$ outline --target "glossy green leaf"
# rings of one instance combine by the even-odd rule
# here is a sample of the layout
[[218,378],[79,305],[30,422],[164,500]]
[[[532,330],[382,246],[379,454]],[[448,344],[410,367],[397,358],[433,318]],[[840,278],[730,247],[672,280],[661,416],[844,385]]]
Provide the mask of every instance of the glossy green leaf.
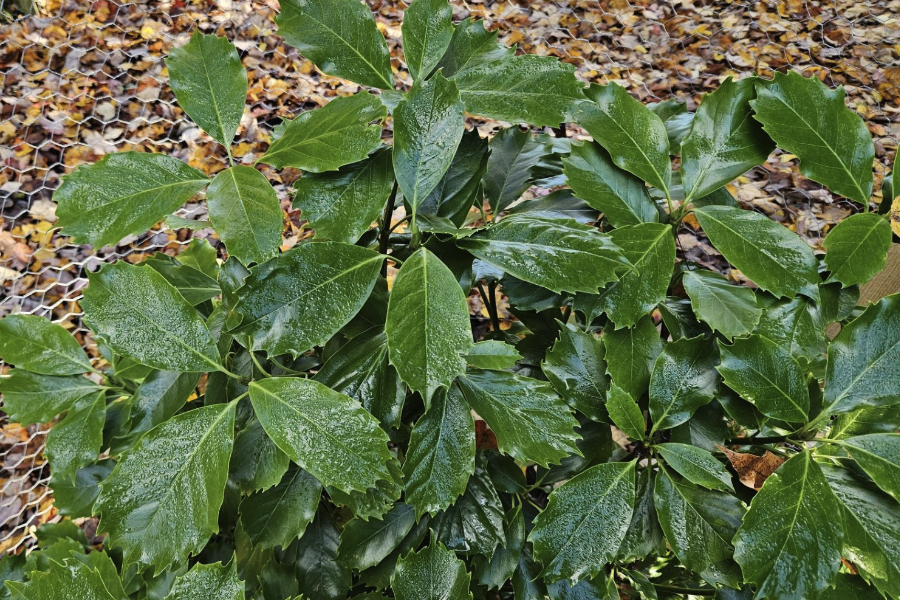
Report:
[[451,40],[446,52],[439,62],[438,67],[446,77],[453,77],[479,65],[510,57],[515,51],[498,43],[498,32],[485,30],[484,20],[476,20],[472,17],[468,17],[455,26]]
[[512,582],[515,595],[515,598],[522,600],[544,600],[547,596],[547,592],[545,584],[541,576],[541,565],[533,559],[531,545],[526,543],[519,558],[519,563],[514,574]]
[[765,130],[781,148],[800,158],[800,170],[805,176],[826,186],[832,191],[865,204],[872,193],[874,146],[868,129],[860,116],[844,104],[844,87],[831,90],[815,77],[807,78],[792,70],[785,74],[776,72],[774,80],[757,86],[757,97],[751,104],[755,112],[754,118],[763,124]]
[[727,260],[761,288],[779,297],[793,297],[799,292],[816,300],[818,292],[816,287],[820,281],[817,271],[818,264],[809,245],[801,238],[780,224],[759,213],[726,206],[707,206],[695,210],[694,213],[713,245],[724,255]]
[[402,32],[404,57],[411,76],[417,81],[428,77],[440,61],[448,47],[454,34],[454,27],[452,21],[452,8],[446,0],[414,0],[403,13]]
[[363,492],[377,483],[381,479],[391,479],[386,464],[391,458],[387,447],[388,437],[380,428],[377,420],[354,400],[315,381],[298,378],[269,378],[250,383],[250,397],[255,412],[266,432],[285,454],[325,485],[333,486],[345,492],[356,491]]
[[473,418],[458,389],[454,386],[448,393],[435,395],[429,408],[414,426],[411,434],[408,452],[403,467],[406,484],[406,501],[415,507],[416,519],[426,513],[435,514],[451,505],[465,491],[467,482],[475,469],[475,430]]
[[574,442],[579,438],[574,429],[578,423],[572,416],[564,402],[555,394],[549,384],[505,371],[488,371],[472,370],[456,382],[467,404],[485,420],[496,435],[500,451],[527,463],[536,463],[544,467],[557,463],[570,453],[581,454]]
[[576,79],[574,66],[548,56],[522,55],[508,57],[468,68],[460,73],[455,78],[467,112],[491,119],[495,119],[515,124],[524,123],[536,126],[556,126],[569,119],[579,102],[583,101],[582,83]]
[[611,283],[600,290],[597,305],[618,328],[633,326],[644,316],[665,299],[675,262],[675,242],[670,225],[654,223],[644,223],[639,225],[620,227],[608,234],[613,243],[619,246],[632,268],[622,274],[619,280]]
[[609,461],[618,445],[613,441],[611,426],[605,423],[600,423],[584,418],[580,418],[576,433],[582,437],[575,443],[579,453],[571,453],[558,464],[546,469],[542,468],[537,469],[537,479],[546,485],[563,482],[585,469],[591,466]]
[[681,170],[686,201],[707,196],[752,168],[765,162],[776,146],[751,116],[750,102],[756,95],[755,84],[757,78],[749,77],[736,82],[728,76],[714,92],[705,96],[693,118],[690,132],[681,145]]
[[745,510],[742,503],[736,497],[720,492],[706,490],[676,478],[666,469],[660,469],[655,482],[654,501],[660,524],[674,553],[687,569],[696,573],[710,584],[737,587],[741,581],[741,572],[732,556],[734,552],[731,541],[740,526]]
[[824,355],[826,349],[825,324],[821,309],[806,298],[798,297],[786,302],[784,301],[770,306],[764,310],[755,332],[771,340],[790,352],[792,356],[805,358],[808,362]]
[[25,600],[53,600],[60,598],[60,594],[63,589],[66,597],[81,600],[117,600],[108,591],[100,572],[77,560],[69,559],[63,564],[50,560],[48,572],[34,572],[29,582],[7,581],[6,585],[14,592],[16,598],[21,598]]
[[668,466],[692,483],[711,490],[732,491],[731,475],[722,463],[713,457],[711,453],[701,448],[687,444],[671,443],[664,443],[655,446]]
[[685,338],[668,343],[656,361],[651,376],[649,391],[649,410],[653,425],[651,433],[679,425],[687,421],[698,408],[712,401],[718,384],[718,374],[715,369],[720,359],[716,346],[710,341],[699,336],[694,338]]
[[81,166],[72,173],[63,177],[63,182],[53,196],[63,235],[72,236],[75,243],[89,243],[97,248],[118,242],[128,235],[142,233],[178,208],[209,183],[205,175],[173,157],[164,155],[129,151],[109,154],[96,163]]
[[236,436],[231,462],[229,466],[229,477],[243,493],[271,488],[281,482],[289,467],[290,460],[267,435],[258,419],[252,419]]
[[517,494],[526,490],[526,481],[524,473],[521,467],[511,457],[498,453],[486,453],[486,468],[497,491],[506,493]]
[[222,294],[221,289],[215,279],[195,268],[181,263],[181,261],[162,253],[158,253],[143,262],[156,271],[178,291],[193,307]]
[[186,247],[182,249],[178,255],[178,261],[185,266],[193,268],[203,273],[213,279],[218,279],[220,267],[219,267],[216,248],[211,245],[207,239],[194,238]]
[[389,90],[393,88],[393,80],[387,43],[377,28],[373,16],[368,7],[354,0],[285,0],[281,5],[281,12],[276,18],[278,33],[289,44],[297,48],[303,56],[312,61],[323,73],[352,81],[359,84]]
[[730,284],[724,277],[711,271],[701,270],[692,270],[684,274],[683,285],[690,298],[692,307],[698,319],[708,324],[713,330],[721,333],[728,339],[746,334],[753,330],[759,322],[762,312],[757,306],[757,301],[753,290],[747,287]]
[[900,399],[900,380],[897,376],[896,366],[900,360],[900,295],[893,294],[868,307],[860,316],[844,327],[828,348],[828,362],[825,383],[825,411],[833,414],[846,412],[862,406],[884,406],[898,403]]
[[412,207],[413,220],[418,207],[436,188],[450,167],[462,138],[464,127],[464,110],[456,84],[438,74],[430,80],[416,83],[405,98],[394,111],[394,140],[393,161],[395,176],[406,201]]
[[472,595],[469,591],[470,574],[466,570],[465,564],[438,542],[434,542],[417,553],[413,552],[400,558],[395,571],[390,579],[395,597],[399,600],[471,600]]
[[483,369],[498,370],[502,370],[513,367],[522,357],[517,351],[515,346],[496,340],[484,340],[473,345],[466,357],[466,361],[469,366]]
[[320,505],[316,517],[306,530],[302,538],[295,543],[297,550],[296,572],[301,594],[310,598],[337,599],[345,598],[351,586],[350,572],[337,559],[339,543],[339,530],[335,521],[325,505]]
[[431,520],[431,527],[435,537],[450,550],[467,554],[491,557],[495,549],[505,541],[504,524],[504,510],[493,484],[483,469],[479,467],[469,480],[464,494],[451,506]]
[[106,402],[105,391],[86,397],[76,402],[68,410],[65,418],[54,425],[47,436],[45,451],[54,474],[73,483],[78,469],[96,461],[101,450],[103,439],[103,429],[106,418]]
[[849,573],[839,573],[835,579],[834,587],[826,590],[818,597],[822,600],[883,600],[884,596],[874,587],[869,585],[862,577],[853,574]]
[[92,368],[87,356],[76,339],[63,327],[39,316],[22,314],[13,314],[0,319],[0,355],[6,364],[16,366],[34,373],[49,375],[76,375],[90,371]]
[[604,213],[612,226],[617,227],[642,223],[659,221],[659,213],[649,194],[644,182],[628,172],[616,167],[607,151],[596,142],[587,142],[580,145],[573,145],[571,155],[562,159],[567,183],[572,189],[577,197],[584,199],[590,206]]
[[173,371],[154,371],[139,385],[132,398],[130,418],[131,426],[130,434],[140,434],[149,430],[170,418],[183,407],[195,389],[200,378],[198,373],[181,373]]
[[403,490],[402,481],[403,477],[400,462],[393,458],[386,464],[392,478],[379,480],[375,486],[363,492],[357,492],[345,493],[334,487],[329,486],[325,489],[334,504],[346,506],[358,518],[365,520],[372,518],[381,519],[385,513],[389,511],[402,494]]
[[900,434],[892,433],[877,433],[849,438],[841,444],[847,448],[862,468],[881,489],[900,500]]
[[[572,587],[568,581],[561,580],[547,586],[550,600],[618,600],[620,595],[614,579],[602,571],[591,579],[584,579]],[[642,599],[649,596],[641,595]]]
[[787,461],[773,474],[767,478],[761,490],[754,498],[740,528],[734,538],[735,559],[741,566],[745,581],[757,585],[757,596],[796,600],[813,597],[830,586],[840,566],[841,548],[843,533],[841,520],[835,517],[842,511],[820,468],[813,459],[810,451],[806,450]]
[[205,564],[197,563],[185,574],[177,577],[166,600],[244,600],[244,582],[239,579],[236,560],[232,559],[228,565],[219,563]]
[[878,589],[894,598],[900,596],[900,507],[895,500],[861,477],[848,470],[824,463],[821,468],[842,510],[844,528],[843,555],[857,567],[863,577],[872,582]]
[[323,486],[305,470],[294,467],[277,486],[249,496],[240,503],[241,524],[253,543],[263,548],[280,547],[286,549],[293,540],[303,535],[308,525],[315,516]]
[[525,525],[521,505],[507,511],[505,518],[506,525],[504,542],[496,547],[490,559],[479,556],[474,558],[473,562],[474,566],[473,575],[475,582],[490,589],[499,589],[512,577],[518,563],[519,557],[525,542]]
[[400,558],[419,547],[429,532],[430,518],[425,516],[415,524],[410,532],[390,554],[376,566],[365,570],[360,573],[360,581],[366,585],[380,589],[390,588],[390,580],[395,570],[396,564]]
[[345,166],[335,172],[306,174],[294,184],[295,192],[293,206],[302,210],[301,216],[308,221],[318,236],[340,242],[355,243],[370,227],[384,208],[390,194],[393,182],[393,174],[391,166],[391,151],[383,148],[361,162]]
[[404,262],[394,283],[389,300],[385,330],[390,359],[405,383],[413,390],[421,393],[427,404],[438,389],[447,388],[456,376],[462,374],[465,367],[463,356],[473,344],[466,297],[453,274],[431,251],[423,247],[418,250]]
[[490,153],[488,141],[480,137],[478,130],[466,130],[463,135],[449,168],[433,191],[417,207],[417,217],[429,217],[446,218],[456,227],[462,225],[474,203],[481,199],[481,181],[486,172]]
[[97,394],[102,389],[91,380],[80,376],[57,377],[42,375],[18,369],[12,369],[7,377],[0,380],[0,389],[3,395],[3,409],[9,422],[15,422],[24,425],[49,422],[57,415],[67,410],[79,399]]
[[609,152],[615,165],[633,174],[667,194],[671,179],[668,138],[665,126],[660,118],[635,99],[622,87],[614,83],[602,86],[594,83],[585,93],[592,102],[583,104],[576,118],[578,124],[585,128],[594,139]]
[[118,463],[110,476],[101,486],[101,492],[94,509],[100,516],[99,532],[109,534],[109,543],[122,548],[126,565],[136,563],[142,567],[151,567],[155,576],[176,561],[183,562],[201,551],[211,536],[219,530],[218,517],[223,500],[233,440],[235,406],[230,404],[198,408],[174,417],[147,433]]
[[544,564],[542,575],[549,582],[566,579],[573,585],[583,579],[595,577],[615,556],[628,528],[635,500],[635,461],[624,463],[606,463],[589,468],[550,493],[548,505],[536,518],[528,538],[533,544],[535,558]]
[[412,506],[399,502],[380,520],[363,521],[359,519],[354,519],[347,523],[342,531],[338,553],[338,560],[350,568],[361,571],[377,565],[396,549],[413,527],[416,521],[415,512]]
[[219,352],[212,337],[201,316],[170,283],[148,266],[135,266],[122,261],[104,266],[98,271],[89,275],[89,286],[85,289],[82,304],[87,322],[97,336],[116,351],[143,364],[157,369],[187,372],[207,372],[221,370]]
[[762,336],[753,335],[747,338],[736,339],[731,346],[719,343],[721,363],[717,368],[725,383],[744,399],[754,404],[764,415],[794,423],[806,422],[810,409],[810,401],[805,372],[787,349]]
[[646,426],[642,411],[636,402],[629,394],[614,383],[611,382],[606,407],[610,418],[615,425],[631,439],[636,440],[644,440]]
[[229,254],[237,257],[243,264],[260,263],[274,256],[281,245],[282,213],[276,192],[263,174],[250,167],[237,165],[222,171],[214,178],[207,191],[207,203],[209,211],[209,218],[220,238],[225,244]]
[[[292,167],[315,173],[336,170],[343,166],[363,160],[380,145],[381,125],[373,122],[383,120],[387,114],[385,107],[376,96],[364,91],[351,96],[338,97],[320,108],[303,112],[293,120],[284,122],[275,130],[275,137],[264,156],[259,161],[277,168]],[[294,0],[284,6],[289,6],[297,1],[319,4],[323,0]],[[337,0],[343,4],[347,0]]]
[[74,482],[53,473],[49,485],[53,492],[54,506],[60,515],[72,518],[87,517],[91,516],[91,509],[100,492],[99,483],[106,479],[113,470],[115,463],[111,460],[103,460],[82,468],[76,472]]
[[851,412],[839,414],[833,421],[827,436],[831,439],[843,439],[871,433],[892,433],[900,430],[900,404],[883,407],[862,407]]
[[327,359],[315,376],[315,380],[358,401],[379,420],[385,429],[399,426],[401,413],[406,393],[403,385],[396,370],[389,362],[386,337],[383,331],[370,330],[355,337]]
[[626,269],[627,265],[620,250],[607,235],[598,233],[594,228],[578,224],[573,221],[544,219],[525,216],[509,216],[490,228],[456,243],[478,258],[524,281],[558,292],[564,291],[597,293],[598,288],[617,279],[617,273]]
[[893,243],[890,222],[876,213],[859,213],[846,218],[828,233],[823,243],[826,249],[824,261],[831,274],[829,279],[839,281],[844,287],[865,283],[884,269],[888,251]]
[[558,393],[575,409],[595,420],[605,420],[606,411],[604,407],[609,386],[606,376],[605,348],[602,339],[576,329],[565,326],[559,329],[559,336],[541,364],[541,369]]
[[271,356],[289,353],[296,356],[315,346],[323,345],[356,315],[369,296],[379,275],[383,256],[361,247],[337,242],[313,242],[299,245],[258,267],[246,280],[240,294],[240,300],[234,310],[244,318],[234,332],[249,337],[253,350],[265,351]]
[[654,481],[657,476],[652,469],[643,469],[638,474],[636,484],[636,494],[634,506],[629,526],[617,553],[617,561],[629,562],[642,559],[652,552],[661,552],[664,547],[664,535],[659,523],[654,501]]
[[605,330],[602,338],[606,349],[607,370],[613,382],[634,398],[640,398],[648,389],[652,370],[656,360],[663,348],[663,343],[651,316],[643,316],[633,327],[614,330],[610,328]]
[[503,210],[518,200],[534,181],[532,170],[546,151],[546,146],[528,131],[523,131],[516,127],[509,127],[500,130],[489,142],[490,153],[486,172],[483,179],[485,196],[495,214]]
[[190,118],[219,143],[230,146],[242,118],[248,87],[247,72],[242,65],[236,47],[226,38],[202,34],[196,29],[189,42],[171,51],[165,61],[169,76],[169,83],[180,106]]
[[557,219],[570,219],[585,225],[597,222],[600,218],[599,212],[591,207],[585,202],[575,197],[571,190],[560,189],[538,198],[528,199],[513,206],[509,210],[509,215],[527,215],[534,218]]

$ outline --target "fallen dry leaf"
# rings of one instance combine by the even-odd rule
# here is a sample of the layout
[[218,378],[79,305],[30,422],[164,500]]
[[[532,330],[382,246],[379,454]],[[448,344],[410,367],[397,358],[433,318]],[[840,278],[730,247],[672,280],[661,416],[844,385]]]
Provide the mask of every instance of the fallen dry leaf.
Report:
[[498,442],[494,432],[488,429],[486,422],[482,420],[475,420],[475,430],[476,448],[482,450],[494,450],[498,449]]
[[9,231],[0,231],[0,254],[11,257],[15,261],[19,262],[23,266],[28,264],[31,254],[31,250],[27,245],[16,240]]
[[717,446],[726,456],[739,476],[739,480],[746,486],[759,492],[765,480],[786,460],[768,451],[762,456],[746,453],[740,453],[732,451],[722,446]]

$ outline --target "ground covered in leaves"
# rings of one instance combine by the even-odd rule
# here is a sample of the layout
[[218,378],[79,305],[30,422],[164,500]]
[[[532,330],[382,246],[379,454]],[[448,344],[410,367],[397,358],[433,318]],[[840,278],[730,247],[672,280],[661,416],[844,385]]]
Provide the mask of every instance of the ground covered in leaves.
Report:
[[[355,85],[320,74],[275,34],[276,0],[153,0],[132,3],[107,0],[35,0],[35,17],[14,17],[22,2],[0,2],[0,172],[0,315],[20,311],[48,316],[73,330],[88,347],[91,341],[80,323],[79,301],[85,271],[117,258],[136,262],[156,250],[174,254],[191,239],[191,231],[164,226],[102,249],[73,245],[55,232],[55,206],[50,200],[62,174],[113,151],[135,149],[172,154],[211,175],[226,167],[224,149],[183,118],[168,84],[162,59],[172,47],[185,43],[194,28],[229,37],[239,48],[250,79],[249,95],[235,155],[239,162],[251,164],[266,150],[272,128],[282,118],[325,104],[332,97],[357,91]],[[875,201],[880,200],[881,181],[892,163],[900,129],[900,0],[822,0],[719,1],[580,0],[528,1],[453,0],[455,18],[483,17],[507,45],[517,45],[523,53],[554,55],[575,65],[583,81],[621,83],[645,103],[678,97],[693,110],[704,93],[713,90],[723,78],[793,69],[847,89],[848,104],[863,116],[876,142]],[[777,154],[729,189],[741,202],[798,232],[817,248],[830,228],[855,210],[853,205],[800,176],[793,156]],[[0,438],[0,553],[27,544],[35,526],[55,517],[46,483],[49,476],[41,455],[44,433],[35,427],[24,429],[4,420]],[[368,0],[392,49],[392,65],[402,83],[409,83],[399,45],[403,1]],[[307,235],[302,215],[290,208],[288,189],[299,173],[288,170],[267,173],[282,197],[285,214],[285,250]],[[682,256],[727,273],[729,269],[689,219],[680,239]],[[193,203],[178,214],[191,219],[205,219],[203,203]],[[490,135],[497,123],[473,122],[483,135]],[[214,235],[207,228],[192,235],[204,238]],[[477,297],[472,297],[473,309],[484,311]]]

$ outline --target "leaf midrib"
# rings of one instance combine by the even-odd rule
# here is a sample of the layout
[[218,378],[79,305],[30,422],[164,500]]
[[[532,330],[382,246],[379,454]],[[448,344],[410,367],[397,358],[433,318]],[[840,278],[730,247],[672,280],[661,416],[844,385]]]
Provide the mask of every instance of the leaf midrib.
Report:
[[[167,503],[172,497],[172,492],[175,487],[174,482],[181,479],[184,473],[192,463],[212,433],[216,429],[223,418],[234,410],[234,405],[229,403],[216,419],[212,422],[196,445],[194,450],[183,462],[173,477],[168,480],[173,483],[165,488],[165,494],[164,498],[157,502],[157,508],[144,530],[146,531],[150,530],[158,515],[162,512],[160,508],[163,504],[164,499]],[[176,493],[176,500],[180,498]],[[115,469],[118,470],[118,464]]]
[[[245,323],[241,323],[235,331],[242,331],[257,323],[271,314],[282,310],[288,306],[293,304],[339,279],[357,270],[362,268],[372,262],[384,260],[385,256],[377,254],[358,263],[352,267],[341,271],[335,275],[312,287],[308,288],[301,294],[287,300],[274,308],[265,312],[251,321]],[[240,304],[234,308],[239,309]]]
[[[361,456],[354,450],[344,444],[327,430],[311,419],[293,405],[289,403],[277,394],[268,390],[256,382],[251,382],[249,387],[258,389],[264,394],[273,398],[289,410],[293,412],[313,429],[319,432],[321,436],[328,439],[337,446],[342,448],[348,453],[360,460],[360,464],[364,464],[369,462],[365,457]],[[384,476],[383,479],[392,479],[384,464],[378,464],[379,470]],[[369,488],[358,489],[358,486],[346,486],[352,490],[362,492]],[[332,481],[327,484],[338,488]],[[294,450],[290,449],[290,454],[296,454]],[[305,468],[309,471],[308,467]]]
[[[65,360],[65,362],[84,368],[85,364],[78,363],[78,360],[63,353],[50,346],[40,343],[40,338],[29,338],[19,335],[14,331],[7,331],[3,335],[20,340],[27,344],[32,345],[50,352],[55,355]],[[91,367],[85,354],[84,359],[87,364],[85,369],[76,373],[70,373],[63,375],[55,375],[58,376],[63,376],[76,375],[90,371]]]
[[557,553],[551,564],[557,563],[559,557],[563,554],[567,547],[571,544],[578,533],[588,520],[614,489],[619,482],[631,469],[631,465],[635,463],[629,463],[629,465],[619,473],[603,493],[585,514],[584,518],[579,522],[575,529]]
[[[301,10],[300,13],[301,18],[305,16],[329,32],[345,46],[358,56],[371,69],[371,73],[375,74],[382,83],[386,84],[384,89],[390,90],[392,86],[379,70],[353,45],[330,27],[310,14]],[[376,33],[381,34],[376,27]],[[374,24],[374,20],[371,22]]]
[[850,170],[836,151],[821,135],[818,130],[812,127],[806,119],[789,104],[778,95],[772,94],[773,100],[780,103],[784,106],[800,120],[819,140],[824,148],[828,149],[841,166],[842,169],[848,177],[853,183],[862,198],[868,198],[868,194],[865,193],[856,179]]
[[668,198],[669,190],[665,180],[658,171],[648,155],[644,151],[642,145],[635,140],[629,131],[625,129],[611,113],[600,106],[597,102],[593,102],[598,108],[629,140],[634,148],[638,150],[639,154],[643,157],[645,161],[661,184],[664,185],[660,188]]
[[[121,296],[112,289],[104,284],[101,278],[96,278],[89,283],[93,286],[97,286],[107,291],[111,297],[117,298],[122,306],[132,313],[138,316],[140,320],[149,323],[155,329],[163,334],[163,336],[172,340],[179,346],[185,349],[190,353],[198,357],[211,366],[213,371],[223,371],[224,367],[190,346],[180,338],[172,334],[153,320],[146,314],[132,306],[126,297]],[[163,280],[166,285],[171,287],[177,294],[177,289],[167,281]]]

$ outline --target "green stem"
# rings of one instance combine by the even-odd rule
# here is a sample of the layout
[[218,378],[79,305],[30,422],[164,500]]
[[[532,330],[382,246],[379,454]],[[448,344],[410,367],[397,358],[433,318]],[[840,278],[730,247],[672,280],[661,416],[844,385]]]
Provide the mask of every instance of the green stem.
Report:
[[243,382],[245,378],[230,371],[223,366],[219,365],[217,370],[223,373],[229,377],[237,380]]
[[230,401],[229,404],[235,404],[245,397],[249,395],[249,390]]
[[254,351],[249,352],[252,362],[256,367],[263,375],[263,376],[267,378],[271,376],[262,366],[256,357]]
[[657,591],[660,591],[678,594],[709,597],[715,596],[716,592],[714,589],[706,589],[688,588],[658,584],[653,583],[653,584]]
[[672,201],[671,196],[668,190],[664,190],[670,216],[674,217],[676,212]]
[[841,445],[845,445],[845,441],[829,438],[815,438],[809,441],[816,442],[820,442],[830,444]]
[[819,425],[821,423],[831,417],[829,412],[833,405],[832,405],[823,409],[816,418],[811,421],[797,432],[797,434],[802,436],[804,434],[815,430]]
[[270,357],[268,360],[283,371],[290,374],[305,377],[307,377],[307,373],[290,368],[285,366],[275,359]]

